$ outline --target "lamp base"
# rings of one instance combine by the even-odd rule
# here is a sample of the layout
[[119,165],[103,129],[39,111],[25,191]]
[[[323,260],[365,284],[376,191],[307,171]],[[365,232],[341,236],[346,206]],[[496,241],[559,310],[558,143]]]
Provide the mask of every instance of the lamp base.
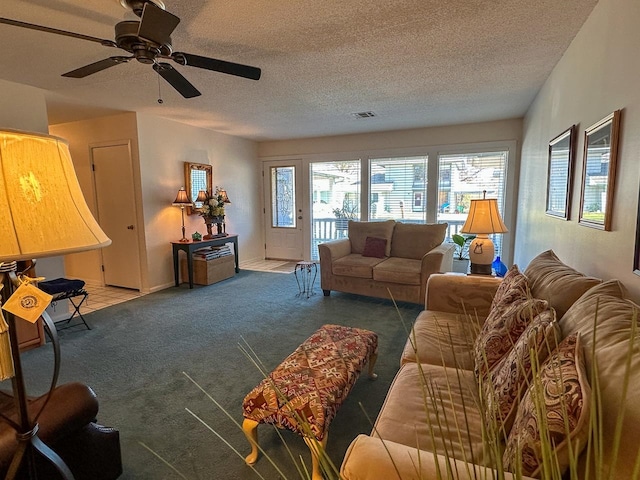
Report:
[[477,264],[471,263],[471,274],[482,275],[492,275],[492,265],[490,264]]

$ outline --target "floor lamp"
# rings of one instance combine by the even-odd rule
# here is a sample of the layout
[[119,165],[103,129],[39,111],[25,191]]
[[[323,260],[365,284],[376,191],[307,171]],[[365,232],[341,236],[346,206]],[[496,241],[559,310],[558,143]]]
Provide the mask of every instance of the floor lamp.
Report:
[[[67,144],[64,140],[48,135],[15,131],[0,131],[0,239],[0,267],[3,283],[2,294],[3,306],[20,283],[19,272],[15,271],[15,261],[57,256],[105,247],[111,243],[92,215],[86,203],[77,180]],[[6,478],[14,479],[22,465],[28,478],[37,478],[35,463],[36,455],[40,455],[53,464],[64,479],[73,479],[73,475],[59,456],[38,438],[37,413],[29,412],[26,389],[23,376],[15,322],[25,321],[5,310],[13,366],[12,389],[16,404],[17,422],[2,416],[1,421],[8,421],[17,432],[18,446]],[[54,373],[49,392],[49,396],[56,386],[59,367],[59,345],[55,328],[46,311],[42,316],[52,341],[54,353]],[[30,302],[22,302],[26,309]]]

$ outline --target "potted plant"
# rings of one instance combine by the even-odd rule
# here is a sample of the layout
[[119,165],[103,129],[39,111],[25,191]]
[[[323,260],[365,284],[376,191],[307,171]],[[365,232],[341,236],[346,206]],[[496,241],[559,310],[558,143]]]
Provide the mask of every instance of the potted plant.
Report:
[[475,235],[465,235],[455,234],[451,236],[453,241],[456,246],[456,250],[453,261],[453,271],[460,273],[467,273],[469,269],[468,246],[467,244],[475,238]]

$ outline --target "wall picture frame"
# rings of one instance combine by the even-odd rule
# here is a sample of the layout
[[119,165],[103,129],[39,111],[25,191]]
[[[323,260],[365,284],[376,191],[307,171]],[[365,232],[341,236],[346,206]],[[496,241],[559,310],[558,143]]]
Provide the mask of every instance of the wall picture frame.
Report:
[[548,169],[546,203],[546,214],[560,219],[569,220],[571,205],[571,194],[573,182],[573,168],[575,153],[576,125],[574,124],[549,142],[548,153]]
[[607,231],[611,231],[611,226],[617,162],[618,144],[621,116],[621,110],[617,110],[585,130],[580,210],[579,224],[589,227]]

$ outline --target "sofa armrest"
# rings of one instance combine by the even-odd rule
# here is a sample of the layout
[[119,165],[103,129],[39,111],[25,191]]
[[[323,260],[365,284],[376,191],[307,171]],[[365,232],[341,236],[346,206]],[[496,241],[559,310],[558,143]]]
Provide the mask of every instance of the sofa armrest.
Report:
[[[447,457],[374,437],[360,435],[350,444],[341,467],[341,480],[377,480],[381,479],[400,480],[418,478],[422,480],[438,480],[449,477],[447,473]],[[476,465],[455,459],[449,459],[449,464],[457,480],[470,480],[499,478],[496,471],[489,467]],[[529,477],[518,477],[505,471],[503,478],[507,480],[534,480]]]
[[428,310],[462,314],[462,313],[475,314],[483,318],[488,315],[495,293],[502,279],[491,276],[448,273],[431,275],[428,280],[425,301],[425,309]]
[[425,254],[422,258],[421,272],[422,276],[425,280],[432,274],[450,271],[452,267],[453,254],[455,250],[455,245],[447,242],[442,243]]
[[351,241],[347,238],[345,238],[323,243],[318,245],[318,249],[320,262],[321,288],[325,291],[325,295],[328,295],[328,291],[332,288],[332,280],[333,276],[332,271],[332,264],[334,261],[351,253]]
[[335,240],[323,243],[318,245],[318,249],[321,263],[323,261],[323,257],[331,262],[337,259],[345,256],[351,254],[351,242],[347,237],[342,239]]

